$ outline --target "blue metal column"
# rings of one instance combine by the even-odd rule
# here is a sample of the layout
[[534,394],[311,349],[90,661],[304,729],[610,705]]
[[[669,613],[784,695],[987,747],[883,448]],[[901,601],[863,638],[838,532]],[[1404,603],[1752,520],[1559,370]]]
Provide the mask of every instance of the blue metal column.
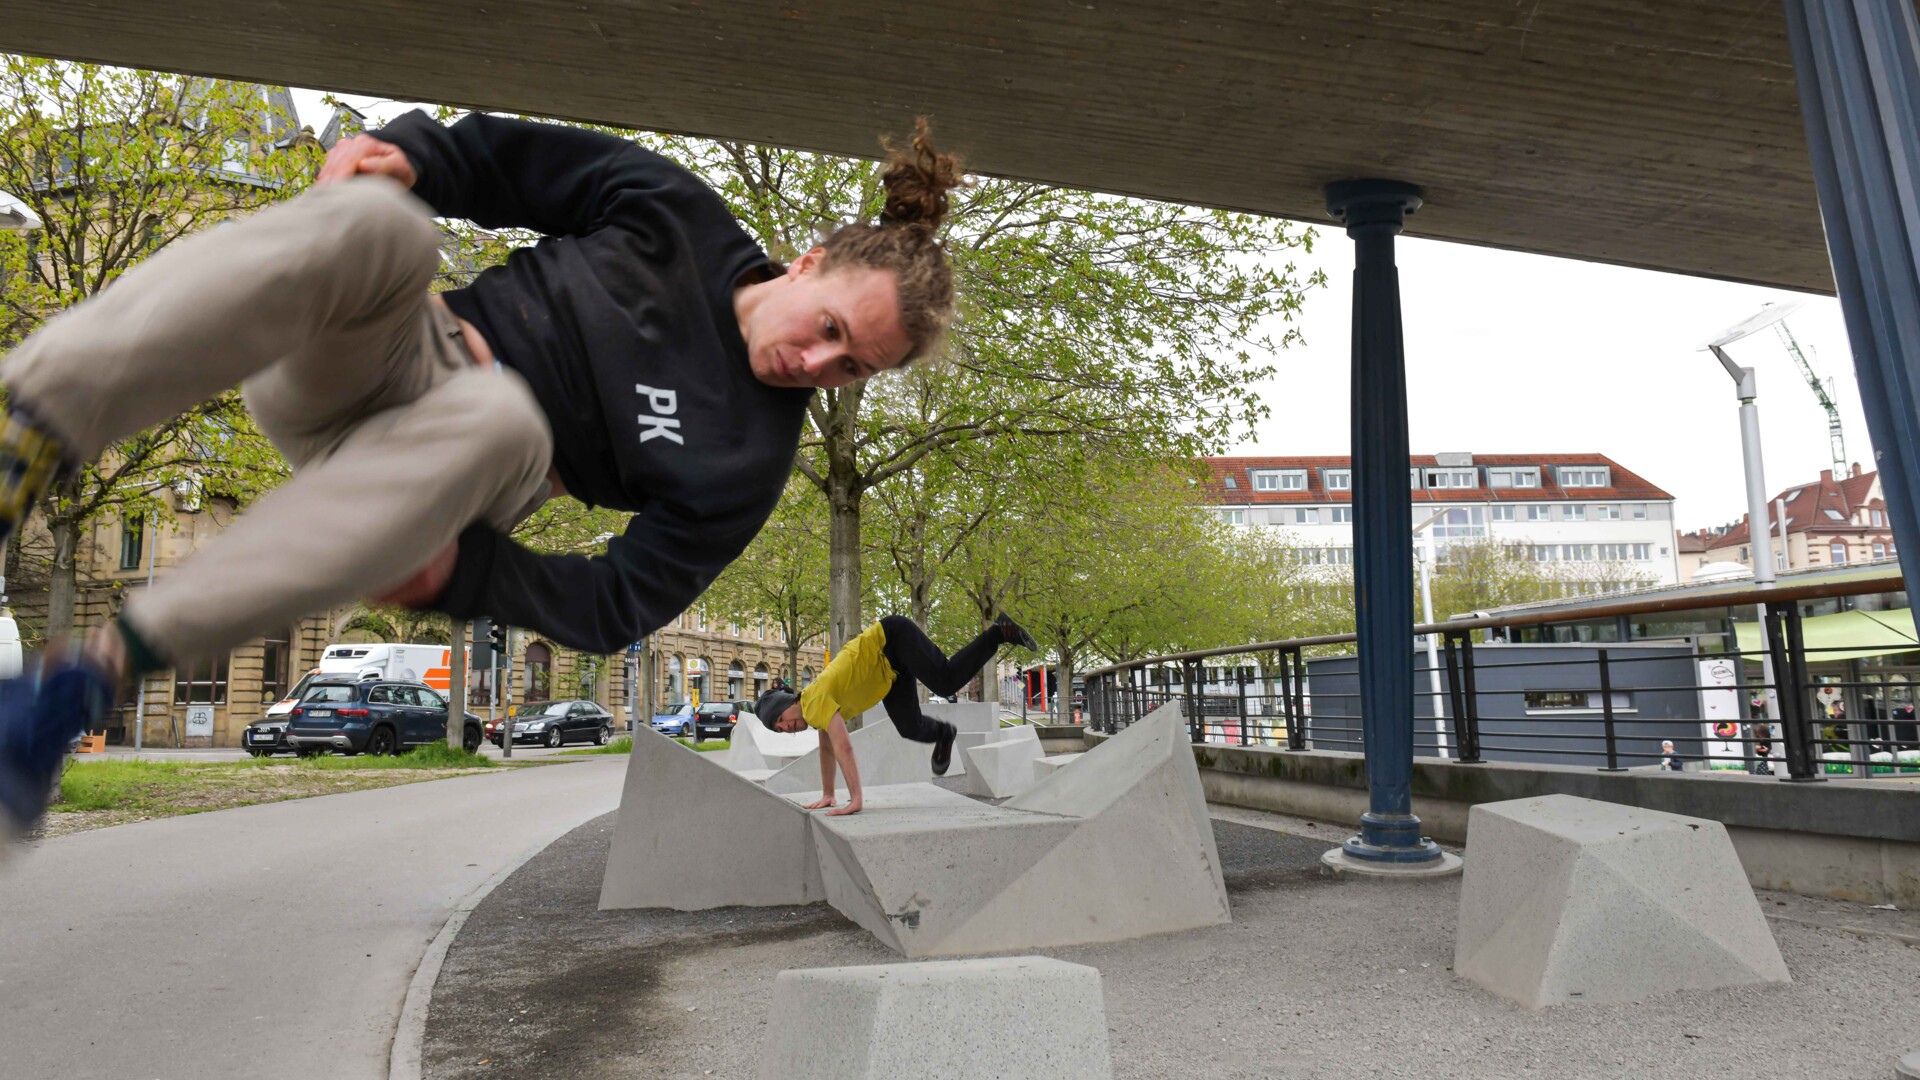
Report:
[[1787,27],[1829,251],[1854,358],[1860,392],[1909,594],[1920,588],[1920,26],[1912,0],[1786,0]]
[[1351,388],[1356,617],[1363,735],[1370,801],[1359,832],[1341,849],[1348,858],[1374,864],[1418,865],[1439,862],[1442,852],[1419,834],[1420,820],[1411,813],[1410,784],[1413,761],[1413,557],[1406,383],[1395,244],[1406,215],[1421,207],[1423,192],[1415,185],[1387,180],[1353,180],[1328,185],[1327,196],[1331,216],[1344,223],[1356,247]]

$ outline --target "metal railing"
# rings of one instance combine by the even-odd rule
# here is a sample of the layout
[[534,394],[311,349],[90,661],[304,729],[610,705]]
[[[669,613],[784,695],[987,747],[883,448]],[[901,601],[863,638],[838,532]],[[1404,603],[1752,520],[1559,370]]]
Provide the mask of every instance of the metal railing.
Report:
[[[1472,764],[1492,759],[1590,764],[1613,772],[1633,767],[1745,770],[1803,782],[1831,775],[1920,778],[1920,663],[1911,675],[1861,671],[1861,644],[1805,645],[1803,603],[1903,591],[1902,578],[1890,574],[1791,586],[1721,590],[1708,597],[1677,595],[1582,604],[1577,611],[1534,610],[1412,627],[1442,638],[1435,664],[1415,653],[1415,754]],[[1170,701],[1181,701],[1195,743],[1362,751],[1366,742],[1352,653],[1327,656],[1356,637],[1342,634],[1262,642],[1146,658],[1086,673],[1087,722],[1097,730],[1113,732]],[[1637,641],[1511,643],[1475,641],[1475,634],[1686,612],[1716,612],[1728,632],[1660,636]],[[1766,628],[1766,648],[1742,649],[1733,628],[1732,611],[1753,606]]]

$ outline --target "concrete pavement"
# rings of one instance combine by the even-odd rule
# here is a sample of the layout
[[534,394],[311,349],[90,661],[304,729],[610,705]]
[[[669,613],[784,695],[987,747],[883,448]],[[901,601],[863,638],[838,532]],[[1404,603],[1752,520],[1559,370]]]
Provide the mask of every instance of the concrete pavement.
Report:
[[414,967],[455,905],[496,873],[580,824],[616,808],[626,758],[588,756],[545,768],[514,770],[131,824],[39,842],[0,867],[0,1068],[10,1080],[101,1078],[384,1078],[394,1029]]

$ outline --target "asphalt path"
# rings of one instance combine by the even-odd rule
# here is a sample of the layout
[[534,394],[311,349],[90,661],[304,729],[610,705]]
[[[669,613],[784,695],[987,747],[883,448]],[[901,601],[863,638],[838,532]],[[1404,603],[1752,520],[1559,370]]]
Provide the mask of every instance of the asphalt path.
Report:
[[626,758],[589,756],[560,765],[483,774],[131,824],[38,842],[0,863],[0,1073],[10,1080],[101,1078],[152,1080],[384,1077],[409,978],[456,904],[497,874],[577,826],[617,807]]

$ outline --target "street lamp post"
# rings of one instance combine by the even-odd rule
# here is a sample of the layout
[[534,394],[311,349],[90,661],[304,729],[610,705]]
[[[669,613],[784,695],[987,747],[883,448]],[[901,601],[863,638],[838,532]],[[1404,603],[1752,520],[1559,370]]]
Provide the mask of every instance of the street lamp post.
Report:
[[[1435,622],[1429,567],[1436,559],[1436,551],[1429,528],[1448,513],[1442,509],[1412,529],[1414,536],[1420,540],[1419,557],[1419,572],[1424,622],[1429,625]],[[1450,758],[1445,727],[1446,715],[1438,667],[1437,635],[1430,632],[1423,635],[1429,667],[1428,679],[1433,710],[1438,758],[1445,759]]]
[[[1754,368],[1737,365],[1725,351],[1725,347],[1771,326],[1801,306],[1797,302],[1781,305],[1769,305],[1759,313],[1731,327],[1700,347],[1701,351],[1711,351],[1735,383],[1739,410],[1744,478],[1748,505],[1749,539],[1754,561],[1753,581],[1757,589],[1773,589],[1776,577],[1756,403],[1757,386]],[[1767,624],[1764,616],[1758,624],[1763,678],[1768,688],[1764,696],[1766,716],[1770,725],[1779,723],[1778,687],[1773,670]]]

